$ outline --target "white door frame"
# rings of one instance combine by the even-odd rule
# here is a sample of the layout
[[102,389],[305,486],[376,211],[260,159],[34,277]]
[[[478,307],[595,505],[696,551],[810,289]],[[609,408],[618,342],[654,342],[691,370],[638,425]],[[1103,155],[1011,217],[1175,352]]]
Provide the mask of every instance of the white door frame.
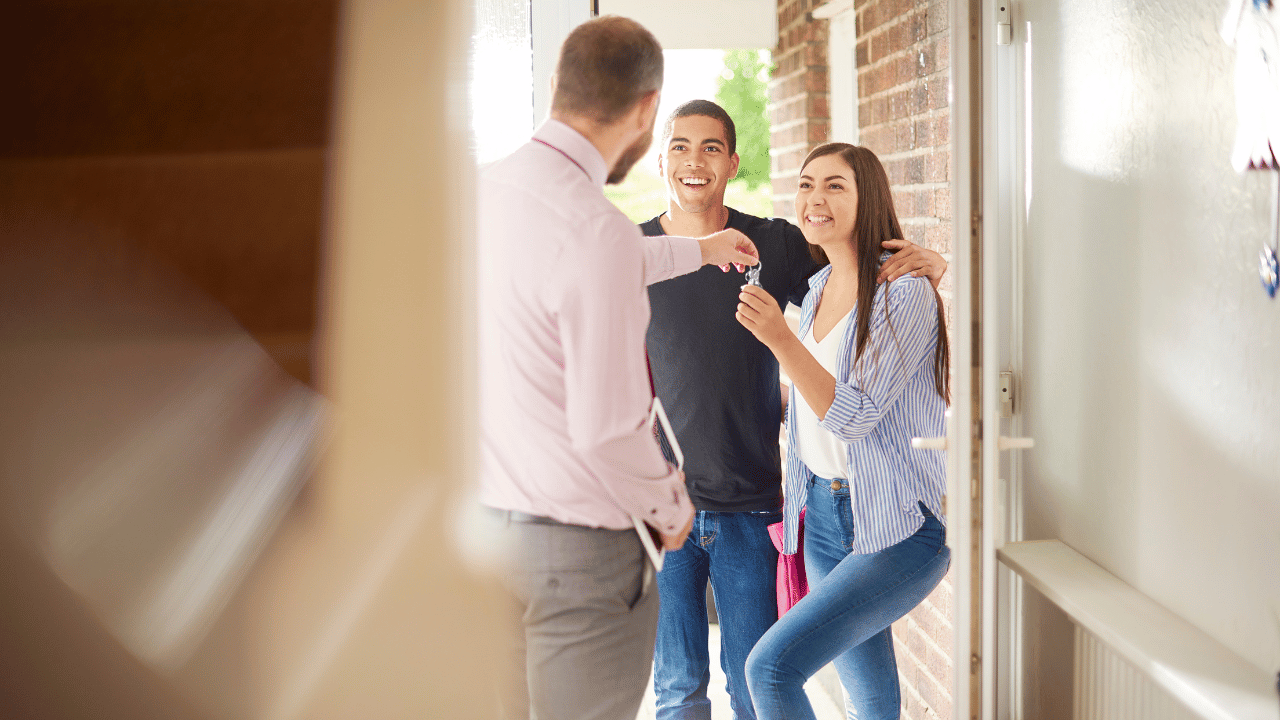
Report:
[[951,101],[953,249],[952,271],[954,275],[951,408],[948,421],[948,544],[951,548],[954,584],[953,615],[953,716],[956,720],[986,718],[984,707],[983,572],[983,507],[981,427],[982,399],[982,227],[984,185],[982,181],[982,91],[981,0],[954,0],[951,5]]
[[996,561],[996,552],[1006,541],[1022,539],[1019,460],[1002,440],[1019,436],[1020,417],[1002,418],[1001,371],[1013,371],[1015,381],[1021,372],[1021,243],[1024,214],[1022,57],[1021,39],[999,46],[997,21],[1016,17],[1017,5],[1006,0],[957,0],[952,7],[953,268],[955,273],[952,416],[949,426],[949,537],[955,571],[955,622],[953,714],[956,719],[989,720],[1019,717],[1020,687],[1018,649],[1021,583]]
[[549,115],[551,96],[551,80],[558,58],[560,48],[564,40],[572,29],[593,17],[596,7],[594,0],[530,0],[533,64],[533,124],[536,129]]

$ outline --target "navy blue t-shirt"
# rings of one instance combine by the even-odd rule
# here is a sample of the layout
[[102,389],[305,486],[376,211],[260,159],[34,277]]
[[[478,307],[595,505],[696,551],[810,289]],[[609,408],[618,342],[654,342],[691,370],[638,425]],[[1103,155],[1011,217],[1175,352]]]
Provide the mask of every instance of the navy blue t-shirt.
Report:
[[[733,512],[778,509],[782,497],[779,440],[781,417],[778,364],[773,354],[734,318],[744,275],[732,270],[726,274],[715,266],[706,266],[695,272],[651,285],[648,289],[652,314],[647,335],[647,347],[655,385],[684,454],[687,486],[693,503],[700,510]],[[784,220],[758,218],[730,209],[726,227],[740,230],[756,244],[762,263],[760,283],[785,308],[787,301],[800,305],[808,289],[807,280],[818,268],[799,229]],[[646,236],[664,235],[658,216],[640,225]]]

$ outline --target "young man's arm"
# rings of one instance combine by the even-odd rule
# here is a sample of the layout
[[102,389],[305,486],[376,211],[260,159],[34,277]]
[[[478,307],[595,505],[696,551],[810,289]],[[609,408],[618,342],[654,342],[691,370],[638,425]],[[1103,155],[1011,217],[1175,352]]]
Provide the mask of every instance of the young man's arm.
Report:
[[940,254],[906,240],[890,240],[882,244],[885,249],[897,251],[882,266],[876,281],[883,283],[891,282],[904,275],[920,276],[928,277],[936,290],[949,264]]

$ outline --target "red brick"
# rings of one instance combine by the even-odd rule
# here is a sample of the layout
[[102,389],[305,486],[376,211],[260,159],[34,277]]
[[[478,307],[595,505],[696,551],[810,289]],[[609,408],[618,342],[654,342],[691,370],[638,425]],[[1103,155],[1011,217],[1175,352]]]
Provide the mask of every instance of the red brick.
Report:
[[934,140],[932,144],[935,146],[945,146],[949,145],[950,115],[948,114],[933,118],[933,124]]
[[879,8],[881,4],[879,0],[873,0],[867,2],[857,16],[859,21],[858,34],[871,34],[881,23]]
[[[942,188],[934,191],[934,196],[935,216],[943,220],[947,220],[951,219],[951,193],[950,188]],[[938,609],[939,614],[948,615]]]
[[909,122],[903,122],[895,125],[895,142],[894,144],[896,151],[900,152],[913,150],[916,146],[916,139],[913,125]]
[[915,79],[915,75],[914,64],[909,54],[898,54],[892,62],[893,66],[893,85],[901,85],[907,83]]
[[927,31],[930,35],[942,32],[949,29],[950,11],[950,5],[948,0],[933,0],[929,5],[927,12],[928,23],[927,26]]
[[859,73],[859,97],[866,97],[875,95],[882,91],[880,87],[880,77],[882,73],[880,66],[871,66],[873,67]]
[[940,697],[935,701],[936,705],[931,709],[935,717],[944,719],[952,717],[952,713],[953,703],[950,694]]
[[940,252],[945,247],[950,247],[951,229],[950,225],[943,225],[939,224],[927,228],[925,232],[924,245],[936,252]]
[[829,101],[827,95],[809,95],[807,105],[807,116],[812,119],[817,118],[826,119],[830,119]]
[[949,683],[952,666],[951,659],[945,654],[937,648],[930,647],[927,652],[926,664],[929,675],[945,687],[950,687]]
[[922,10],[917,10],[911,14],[908,20],[910,27],[910,41],[914,43],[922,41],[928,36],[927,17],[927,13]]
[[922,634],[913,631],[909,633],[906,639],[908,647],[912,655],[919,657],[923,656],[925,648],[925,640]]
[[912,128],[914,140],[917,146],[922,147],[929,147],[933,145],[933,130],[934,124],[932,120],[928,119],[914,121]]
[[884,166],[890,183],[892,185],[902,184],[905,173],[902,161],[886,160],[881,160]]
[[949,167],[950,155],[949,150],[938,150],[928,155],[923,170],[923,182],[944,182],[948,181],[949,175]]
[[883,123],[888,121],[890,116],[889,105],[889,99],[883,96],[872,101],[874,122],[879,123]]
[[898,83],[897,74],[897,62],[893,60],[886,60],[879,68],[880,77],[879,80],[880,92],[892,90]]
[[937,44],[927,44],[915,51],[916,61],[916,76],[923,78],[933,73],[937,70],[936,58]]
[[[910,614],[924,636],[932,639],[937,622],[927,599],[918,606],[912,610]],[[927,212],[920,212],[919,198],[928,198],[932,193],[926,191],[912,191],[913,209],[912,216],[921,218],[929,216]]]
[[805,91],[809,92],[824,93],[829,92],[829,81],[827,69],[824,67],[819,68],[815,67],[811,67],[804,73],[805,83]]
[[891,199],[894,206],[898,211],[899,218],[901,219],[905,216],[901,209],[910,206],[912,201],[911,194],[909,191],[903,190],[896,188],[891,188]]
[[867,42],[869,49],[869,62],[874,63],[879,61],[887,54],[889,46],[888,39],[885,33],[878,33],[872,35]]
[[928,83],[929,102],[928,104],[930,109],[939,109],[948,107],[948,83],[943,82],[932,81]]
[[921,156],[916,156],[909,158],[906,162],[906,177],[905,182],[912,184],[917,184],[924,181],[925,167],[925,159]]
[[886,154],[886,145],[887,133],[883,127],[875,127],[863,131],[860,135],[860,143],[865,147],[870,149],[879,156]]
[[915,687],[920,696],[921,701],[928,707],[932,709],[938,705],[940,700],[947,695],[939,687],[938,683],[929,679],[917,680]]
[[914,116],[922,115],[928,111],[928,85],[922,82],[919,82],[912,85],[907,91],[907,111],[909,115]]

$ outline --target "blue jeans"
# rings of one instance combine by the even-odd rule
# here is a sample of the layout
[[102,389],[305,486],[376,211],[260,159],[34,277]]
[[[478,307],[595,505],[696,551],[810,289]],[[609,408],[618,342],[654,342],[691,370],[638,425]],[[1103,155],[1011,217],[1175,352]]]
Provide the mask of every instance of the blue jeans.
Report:
[[726,675],[731,706],[736,720],[755,720],[743,667],[750,650],[777,618],[776,588],[777,552],[768,536],[767,525],[781,521],[781,511],[735,512],[698,511],[689,538],[680,550],[667,553],[658,581],[660,606],[654,665],[654,681],[658,720],[688,719],[709,720],[711,713],[707,692],[710,676],[706,587],[710,579],[721,632],[721,665]]
[[848,486],[832,491],[830,480],[814,478],[810,481],[805,521],[805,563],[810,593],[781,618],[754,647],[747,662],[747,677],[757,714],[763,720],[816,717],[803,689],[804,682],[830,661],[834,663],[858,720],[887,720],[900,718],[900,691],[890,626],[926,598],[946,574],[950,559],[943,525],[925,508],[925,522],[914,535],[888,548],[869,554],[852,554],[854,531]]

